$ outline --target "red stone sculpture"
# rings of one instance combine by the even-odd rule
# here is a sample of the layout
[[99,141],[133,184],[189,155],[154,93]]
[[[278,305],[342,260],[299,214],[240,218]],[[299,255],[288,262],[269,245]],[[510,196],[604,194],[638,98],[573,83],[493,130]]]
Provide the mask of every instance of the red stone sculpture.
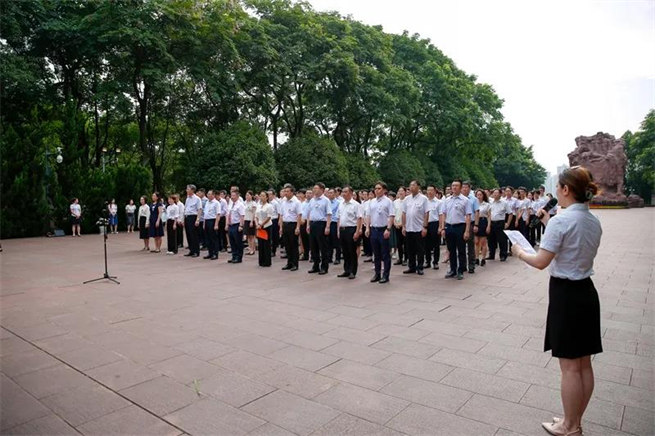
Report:
[[606,133],[600,132],[593,136],[580,136],[575,139],[577,147],[574,151],[568,154],[569,160],[571,166],[579,165],[583,166],[589,170],[600,188],[600,193],[593,198],[592,204],[627,206],[628,200],[624,192],[624,180],[627,158],[624,149],[624,141]]

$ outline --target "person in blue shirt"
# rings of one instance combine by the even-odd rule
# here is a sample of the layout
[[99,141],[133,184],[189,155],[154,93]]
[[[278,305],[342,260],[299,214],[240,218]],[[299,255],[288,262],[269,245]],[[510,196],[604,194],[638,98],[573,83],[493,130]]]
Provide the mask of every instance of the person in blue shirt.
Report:
[[330,202],[324,194],[325,190],[325,185],[319,181],[313,188],[313,198],[309,201],[307,216],[308,226],[313,264],[313,267],[308,272],[323,275],[328,273],[330,251],[329,246],[329,241],[332,213]]

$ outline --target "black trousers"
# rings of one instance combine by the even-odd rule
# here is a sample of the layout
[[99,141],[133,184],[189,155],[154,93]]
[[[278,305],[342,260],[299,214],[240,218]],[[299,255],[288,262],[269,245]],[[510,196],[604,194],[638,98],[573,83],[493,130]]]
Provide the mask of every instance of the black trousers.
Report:
[[522,219],[524,218],[520,218],[519,221],[518,230],[522,233],[525,238],[529,240],[529,235],[527,223]]
[[271,225],[266,230],[268,234],[268,238],[266,239],[257,238],[258,248],[258,254],[259,266],[267,267],[272,265],[271,258],[271,231],[270,233]]
[[188,244],[189,254],[198,254],[199,256],[200,251],[198,235],[197,228],[194,226],[198,215],[185,215],[185,227]]
[[321,270],[328,271],[330,252],[328,242],[328,237],[324,234],[327,222],[323,221],[312,221],[310,228],[310,238],[311,252],[313,263],[313,270]]
[[214,229],[216,223],[216,219],[205,220],[205,227],[204,232],[206,237],[208,252],[209,256],[218,256],[219,248],[218,242],[219,240],[217,230]]
[[394,225],[393,230],[395,232],[398,257],[398,261],[402,263],[403,260],[406,260],[406,237],[402,233],[402,228],[396,228]]
[[177,244],[179,248],[183,248],[184,244],[183,238],[184,232],[184,226],[179,223],[178,222],[177,229]]
[[[384,238],[384,234],[386,227],[371,227],[370,234],[370,238],[374,256],[374,261],[375,275],[379,277],[382,273],[383,278],[389,279],[391,265],[390,244],[390,238],[386,239]],[[382,270],[382,264],[384,267]]]
[[434,265],[438,265],[440,258],[440,244],[441,246],[439,231],[439,221],[428,222],[427,236],[426,234],[425,243],[426,248],[425,253],[425,262],[426,266]]
[[177,231],[174,227],[175,222],[174,218],[169,220],[168,219],[166,224],[167,244],[167,251],[172,252],[177,254],[178,245],[177,244]]
[[197,226],[197,231],[199,243],[202,248],[206,247],[207,243],[205,232],[204,220],[205,219],[201,220],[198,227]]
[[476,253],[475,250],[475,241],[474,239],[475,235],[473,230],[474,226],[473,227],[473,222],[471,222],[469,238],[465,243],[466,244],[467,252],[468,270],[474,270],[475,268]]
[[230,240],[230,244],[232,252],[232,260],[240,262],[242,261],[243,253],[243,239],[242,241],[243,232],[239,230],[239,223],[229,225],[229,230],[228,232]]
[[[510,221],[509,218],[509,214],[505,214],[505,222],[509,221],[509,225],[507,230],[516,230],[516,228],[514,224],[515,223],[515,219],[514,215]],[[512,245],[511,241],[507,240],[508,251],[508,255],[511,255],[511,249]]]
[[[370,256],[373,254],[372,245],[370,237],[362,236],[363,251],[365,256]],[[365,236],[366,227],[367,226],[363,226],[362,231]],[[372,230],[370,233],[372,234]]]
[[219,220],[218,239],[218,247],[219,251],[221,251],[226,250],[228,245],[227,240],[227,235],[225,229],[226,222],[226,218],[225,216],[221,216]]
[[528,236],[529,234],[528,240],[532,246],[536,246],[537,235],[537,231],[539,226],[531,227],[529,227],[529,224],[535,216],[534,215],[530,215],[529,220],[526,224],[528,227]]
[[408,268],[413,271],[422,270],[424,266],[425,244],[424,239],[420,232],[406,232],[407,253],[408,263]]
[[356,275],[358,270],[357,247],[359,241],[354,241],[354,235],[356,231],[356,227],[343,227],[339,229],[339,237],[343,259],[344,272],[350,274]]
[[503,259],[507,257],[508,253],[508,241],[507,237],[504,232],[505,220],[498,220],[496,221],[492,221],[491,226],[491,232],[488,239],[489,251],[489,258],[495,258],[496,249],[499,248],[500,250],[500,258]]
[[446,224],[445,232],[447,246],[449,253],[450,271],[453,272],[463,273],[466,268],[466,242],[463,237],[466,227],[464,223],[452,225]]
[[340,261],[342,252],[341,250],[341,246],[337,232],[338,229],[336,220],[331,222],[329,239],[330,243],[330,261],[334,260],[336,261]]
[[282,228],[283,234],[282,236],[286,254],[287,256],[287,266],[292,267],[298,267],[299,257],[298,236],[294,233],[297,226],[297,222],[283,222],[283,226]]
[[310,246],[309,240],[309,236],[307,232],[307,222],[305,221],[302,225],[301,223],[300,232],[300,237],[302,241],[304,251],[303,254],[303,260],[308,260],[309,258]]
[[280,244],[279,230],[279,220],[277,219],[272,219],[272,223],[271,230],[272,235],[271,245],[272,253],[274,256]]

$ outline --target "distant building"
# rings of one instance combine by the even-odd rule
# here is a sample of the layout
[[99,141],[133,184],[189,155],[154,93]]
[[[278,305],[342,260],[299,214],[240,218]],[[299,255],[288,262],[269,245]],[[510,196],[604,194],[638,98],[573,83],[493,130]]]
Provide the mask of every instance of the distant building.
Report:
[[551,193],[555,198],[556,194],[556,189],[558,180],[561,173],[569,167],[569,166],[565,164],[557,167],[557,174],[551,175],[553,174],[549,173],[544,184],[546,193]]

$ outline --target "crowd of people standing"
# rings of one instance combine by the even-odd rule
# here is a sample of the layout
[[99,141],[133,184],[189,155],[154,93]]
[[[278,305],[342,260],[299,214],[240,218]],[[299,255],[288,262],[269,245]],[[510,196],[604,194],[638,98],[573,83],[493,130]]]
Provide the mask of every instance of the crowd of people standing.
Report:
[[[424,187],[416,180],[391,192],[383,181],[376,183],[373,189],[355,190],[349,186],[329,188],[319,182],[310,189],[296,189],[288,183],[279,193],[272,189],[256,193],[249,191],[243,193],[235,185],[228,190],[206,190],[188,184],[184,203],[179,194],[171,194],[165,200],[158,192],[140,198],[138,207],[132,199],[125,207],[128,234],[137,228],[143,243],[142,251],[161,254],[164,235],[167,255],[177,255],[186,240],[188,251],[185,256],[195,258],[205,251],[204,259],[217,260],[221,252],[230,252],[228,263],[242,263],[244,255],[259,255],[259,266],[270,268],[279,248],[284,249],[285,270],[298,271],[300,261],[311,261],[310,273],[327,274],[331,264],[338,265],[343,261],[343,272],[338,276],[353,279],[357,276],[359,260],[373,263],[374,274],[370,282],[388,283],[392,264],[407,267],[402,273],[423,275],[426,268],[438,270],[440,261],[449,265],[446,278],[463,279],[465,273],[473,274],[478,266],[485,267],[488,260],[506,261],[511,254],[509,241],[503,230],[519,230],[533,246],[539,244],[544,224],[533,226],[528,225],[552,196],[544,193],[544,187],[532,190],[510,187],[473,190],[470,182],[457,179],[442,190],[431,183]],[[118,233],[118,207],[113,199],[107,204],[110,233]],[[79,233],[79,202],[75,198],[71,205],[71,220],[74,235]],[[556,207],[548,211],[552,217],[556,212]],[[441,251],[444,244],[446,248],[443,261]]]

